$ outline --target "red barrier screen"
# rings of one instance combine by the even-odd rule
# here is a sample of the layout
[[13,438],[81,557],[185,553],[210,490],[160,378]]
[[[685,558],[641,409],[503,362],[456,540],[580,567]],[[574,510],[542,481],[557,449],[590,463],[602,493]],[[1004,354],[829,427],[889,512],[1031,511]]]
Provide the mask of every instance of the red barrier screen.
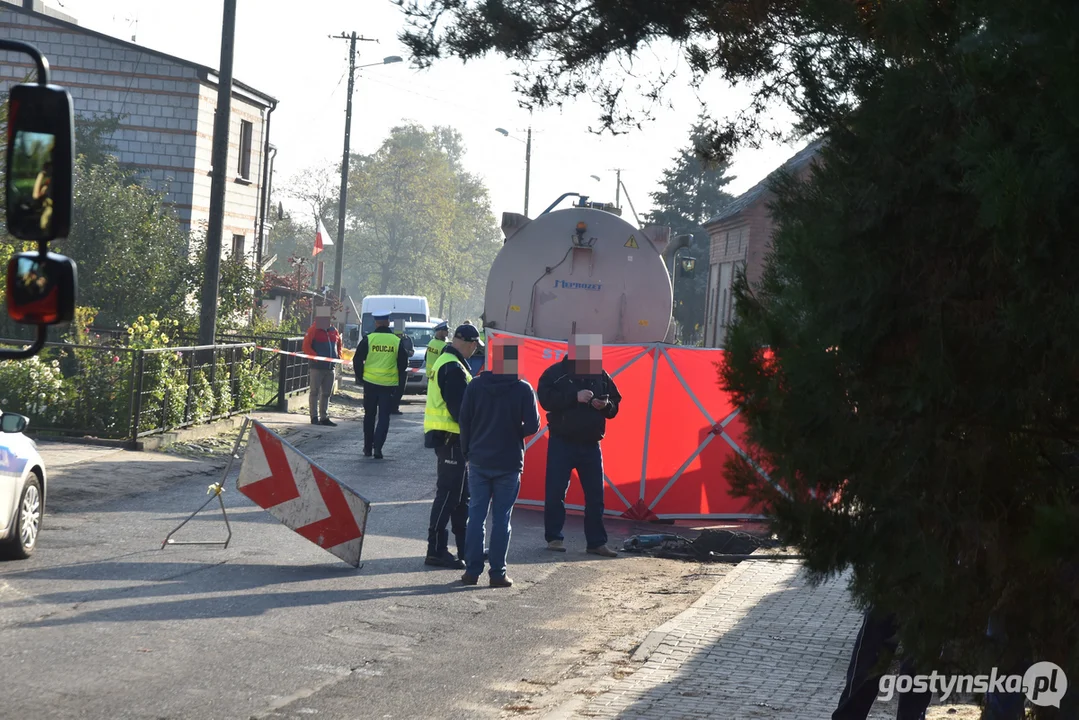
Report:
[[[733,453],[741,453],[743,429],[739,413],[719,386],[719,368],[725,352],[719,349],[686,348],[664,344],[604,345],[602,366],[613,378],[623,399],[617,418],[607,421],[607,433],[603,443],[606,513],[638,519],[729,519],[758,518],[760,513],[743,499],[731,497],[723,466]],[[542,372],[567,354],[566,343],[487,330],[489,341],[507,335],[520,339],[519,374],[536,389]],[[526,441],[526,456],[519,504],[543,506],[547,444],[546,414],[541,408],[541,432]],[[568,508],[583,509],[583,495],[575,473],[566,500]]]

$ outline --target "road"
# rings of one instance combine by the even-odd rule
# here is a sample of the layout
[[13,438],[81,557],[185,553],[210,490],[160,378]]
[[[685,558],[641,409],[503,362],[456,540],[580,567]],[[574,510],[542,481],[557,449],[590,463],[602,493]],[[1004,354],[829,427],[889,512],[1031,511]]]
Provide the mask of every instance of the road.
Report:
[[[120,482],[114,495],[84,499],[76,489],[53,496],[36,555],[29,561],[0,565],[0,646],[4,647],[3,716],[45,718],[486,718],[541,715],[598,678],[616,675],[647,632],[680,612],[716,581],[720,569],[638,556],[607,560],[585,555],[581,518],[569,518],[566,555],[546,552],[539,512],[515,511],[510,563],[511,589],[460,586],[458,571],[426,568],[422,563],[434,475],[434,457],[422,448],[422,407],[413,403],[397,418],[382,461],[361,458],[361,423],[350,420],[303,445],[304,453],[373,502],[361,569],[356,570],[294,534],[236,492],[233,478],[225,495],[234,533],[230,547],[159,547],[164,536],[205,499],[206,486],[218,477],[205,471],[163,483],[153,471],[144,483]],[[182,539],[219,538],[225,534],[219,514],[208,511],[186,527]],[[615,521],[608,524],[613,543],[646,527]]]

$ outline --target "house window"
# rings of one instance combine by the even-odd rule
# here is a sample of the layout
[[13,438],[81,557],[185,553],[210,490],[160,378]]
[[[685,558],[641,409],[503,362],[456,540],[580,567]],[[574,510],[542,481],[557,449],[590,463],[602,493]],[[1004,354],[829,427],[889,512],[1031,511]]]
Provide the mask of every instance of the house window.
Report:
[[729,254],[731,249],[731,232],[728,231],[725,235],[725,246],[724,255]]
[[216,125],[218,114],[216,107],[213,112],[213,119],[210,132],[211,140],[211,145],[209,169],[211,175],[213,172],[213,144],[212,139],[216,131]]
[[240,134],[240,152],[238,166],[239,176],[246,180],[250,179],[252,146],[253,124],[248,121],[241,121]]
[[722,347],[723,341],[719,336],[718,330],[719,328],[719,303],[721,295],[717,287],[717,289],[714,295],[714,303],[712,311],[712,327],[713,341],[717,347]]
[[232,259],[235,261],[242,261],[245,257],[245,235],[233,235],[232,242]]
[[712,300],[714,293],[714,289],[709,289],[707,293],[706,310],[705,327],[707,328],[711,323],[711,314]]

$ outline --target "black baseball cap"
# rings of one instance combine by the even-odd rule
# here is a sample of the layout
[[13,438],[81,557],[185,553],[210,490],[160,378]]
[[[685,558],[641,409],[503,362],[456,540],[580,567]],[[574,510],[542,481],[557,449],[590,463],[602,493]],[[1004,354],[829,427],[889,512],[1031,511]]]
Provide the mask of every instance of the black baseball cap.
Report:
[[478,343],[479,347],[484,347],[484,342],[479,338],[479,333],[476,327],[472,325],[464,325],[464,324],[457,327],[455,331],[454,337],[469,341],[474,341]]

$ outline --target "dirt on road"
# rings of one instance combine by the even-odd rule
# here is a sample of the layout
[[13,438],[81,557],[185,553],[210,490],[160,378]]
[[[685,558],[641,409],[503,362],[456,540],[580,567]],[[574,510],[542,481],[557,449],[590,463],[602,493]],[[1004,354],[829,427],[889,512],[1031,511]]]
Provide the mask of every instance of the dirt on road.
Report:
[[575,591],[588,598],[594,607],[594,622],[582,625],[578,617],[558,624],[561,629],[576,629],[581,637],[576,647],[553,652],[510,689],[518,697],[503,708],[505,717],[541,717],[574,699],[599,694],[611,683],[635,671],[641,663],[631,658],[650,632],[685,610],[729,571],[730,565],[697,563],[633,556],[604,566],[603,580],[594,586],[582,586]]

